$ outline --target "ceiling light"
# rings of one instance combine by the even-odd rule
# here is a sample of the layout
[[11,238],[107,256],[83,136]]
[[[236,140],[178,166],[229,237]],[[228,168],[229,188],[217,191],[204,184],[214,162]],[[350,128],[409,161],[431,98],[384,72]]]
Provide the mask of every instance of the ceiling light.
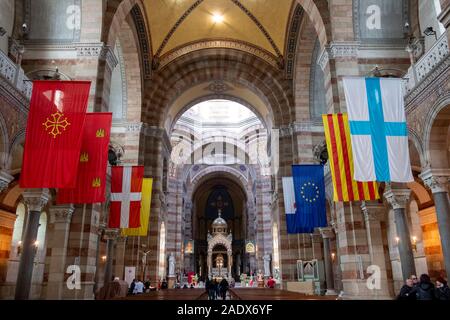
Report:
[[223,22],[224,18],[223,15],[219,14],[220,13],[217,13],[213,14],[212,18],[214,23],[219,23]]

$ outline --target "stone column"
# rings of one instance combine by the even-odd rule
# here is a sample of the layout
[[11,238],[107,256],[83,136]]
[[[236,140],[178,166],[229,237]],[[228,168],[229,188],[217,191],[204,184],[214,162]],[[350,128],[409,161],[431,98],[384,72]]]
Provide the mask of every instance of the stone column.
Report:
[[450,174],[450,170],[435,170],[427,169],[420,174],[420,178],[423,180],[425,185],[432,191],[440,236],[445,268],[446,268],[447,278],[450,279],[450,211],[448,189],[448,185]]
[[50,198],[50,195],[48,189],[28,189],[22,194],[28,210],[28,215],[20,260],[15,295],[15,300],[25,300],[29,299],[34,265],[34,260],[36,252],[35,242],[37,238],[40,217],[42,209],[47,203]]
[[212,251],[208,250],[207,264],[208,270],[208,277],[212,277]]
[[412,275],[416,273],[414,258],[412,247],[410,234],[406,214],[406,208],[411,192],[409,189],[402,189],[392,188],[388,183],[384,195],[384,196],[394,211],[395,221],[397,233],[399,240],[398,246],[403,278],[404,281]]
[[228,259],[228,267],[227,269],[229,279],[231,277],[232,265],[232,251],[230,250],[227,251]]
[[111,281],[113,265],[114,255],[114,249],[115,243],[119,235],[120,231],[119,229],[106,229],[105,232],[104,236],[107,241],[107,259],[105,268],[104,279],[104,284],[105,286]]
[[9,185],[10,182],[14,180],[14,177],[8,173],[3,170],[1,170],[0,173],[0,193],[1,193],[7,189]]
[[380,274],[380,278],[379,287],[375,287],[372,291],[375,298],[380,299],[393,299],[394,294],[392,281],[388,279],[387,272],[387,267],[386,254],[383,241],[383,233],[381,223],[383,221],[386,214],[386,209],[384,205],[376,202],[364,202],[363,200],[361,207],[366,228],[369,253],[371,264],[379,268]]
[[323,239],[324,257],[324,262],[326,282],[326,295],[337,295],[337,294],[334,288],[334,277],[332,261],[331,256],[331,241],[330,239],[334,237],[334,234],[331,227],[327,227],[325,228],[320,228],[319,230]]
[[[118,237],[116,247],[116,262],[114,268],[114,274],[122,279],[124,279],[124,271],[125,263],[124,265],[125,257],[126,243],[127,238],[126,236],[124,237]],[[143,270],[143,277],[145,277],[145,270]],[[145,265],[143,265],[143,269],[145,269]],[[144,278],[143,281],[145,280]]]
[[74,211],[73,205],[60,205],[56,206],[53,206],[49,209],[50,221],[53,225],[53,231],[49,238],[47,250],[50,250],[49,265],[49,273],[47,286],[46,299],[59,300],[62,298],[63,292],[64,278],[66,270],[66,262],[67,248],[70,226],[72,215]]

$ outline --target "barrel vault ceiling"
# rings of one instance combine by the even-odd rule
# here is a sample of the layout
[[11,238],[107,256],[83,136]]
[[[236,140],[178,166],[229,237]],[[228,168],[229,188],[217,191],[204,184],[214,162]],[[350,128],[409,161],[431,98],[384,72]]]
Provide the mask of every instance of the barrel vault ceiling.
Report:
[[150,30],[153,53],[157,58],[173,55],[178,51],[195,50],[210,47],[230,47],[237,46],[246,47],[248,51],[254,50],[275,58],[281,58],[284,52],[289,19],[293,2],[292,0],[144,0]]

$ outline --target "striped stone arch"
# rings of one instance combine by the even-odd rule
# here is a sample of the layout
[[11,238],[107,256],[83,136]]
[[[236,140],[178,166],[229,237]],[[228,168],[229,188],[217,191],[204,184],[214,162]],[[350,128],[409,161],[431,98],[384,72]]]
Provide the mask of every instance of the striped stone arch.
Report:
[[448,92],[439,98],[427,112],[427,115],[424,122],[423,126],[424,126],[422,139],[423,143],[423,153],[424,157],[423,162],[425,165],[424,167],[430,166],[431,162],[430,142],[433,126],[436,119],[441,111],[445,108],[450,106],[450,92]]
[[[308,16],[310,21],[312,22],[322,48],[328,43],[328,39],[331,39],[331,35],[330,22],[329,24],[330,17],[328,9],[328,0],[296,0],[297,3],[301,5]],[[327,25],[324,25],[326,21]]]
[[[417,132],[411,128],[408,128],[408,135],[409,139],[412,143],[416,149],[419,155],[421,166],[424,167],[426,166],[426,156],[424,150],[424,145],[422,139]],[[410,152],[411,154],[411,149]]]
[[1,113],[0,114],[0,168],[4,168],[5,167],[9,151],[9,141],[8,132],[7,128],[6,123]]
[[175,98],[196,85],[217,80],[222,80],[244,86],[260,97],[263,101],[267,101],[267,105],[272,114],[274,119],[273,123],[277,126],[292,123],[295,112],[291,82],[284,77],[284,72],[270,65],[253,55],[241,51],[229,49],[208,49],[190,53],[177,59],[154,75],[152,81],[146,88],[146,99],[150,108],[143,110],[142,119],[149,124],[163,127],[165,110]]
[[227,174],[233,176],[235,180],[239,181],[242,188],[247,191],[248,178],[241,172],[237,169],[226,166],[213,166],[211,167],[206,167],[205,169],[201,170],[197,173],[191,178],[191,183],[194,188],[202,181],[208,178],[212,175],[219,174],[223,175]]

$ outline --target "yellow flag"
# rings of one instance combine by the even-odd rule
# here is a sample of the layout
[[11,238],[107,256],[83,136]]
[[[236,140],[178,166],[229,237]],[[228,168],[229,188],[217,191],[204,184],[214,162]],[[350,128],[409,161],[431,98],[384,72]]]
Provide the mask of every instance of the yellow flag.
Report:
[[125,228],[121,229],[121,236],[146,236],[148,232],[148,227],[150,215],[151,200],[152,190],[152,186],[153,178],[143,178],[142,191],[141,203],[140,218],[140,228]]

